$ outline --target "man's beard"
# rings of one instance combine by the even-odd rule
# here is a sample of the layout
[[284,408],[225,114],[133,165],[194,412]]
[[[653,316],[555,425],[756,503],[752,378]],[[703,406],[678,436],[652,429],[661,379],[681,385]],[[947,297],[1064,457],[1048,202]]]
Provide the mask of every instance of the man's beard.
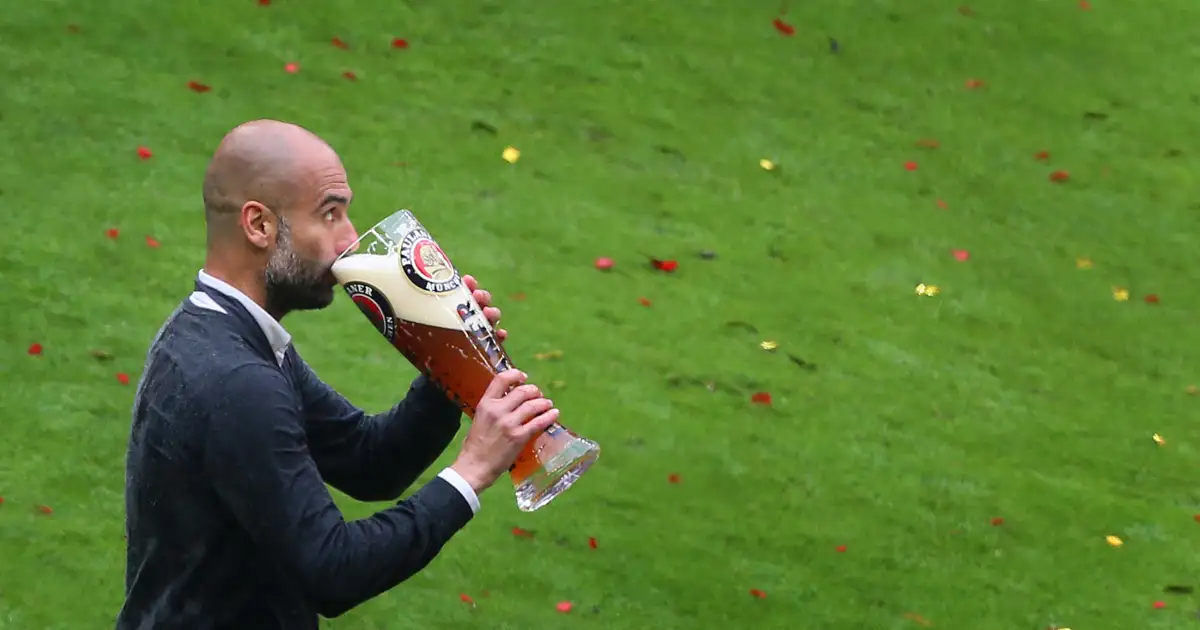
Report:
[[279,318],[293,310],[313,310],[325,308],[333,302],[335,285],[331,278],[330,265],[302,258],[294,249],[288,224],[280,217],[276,248],[269,258],[265,273],[267,311]]

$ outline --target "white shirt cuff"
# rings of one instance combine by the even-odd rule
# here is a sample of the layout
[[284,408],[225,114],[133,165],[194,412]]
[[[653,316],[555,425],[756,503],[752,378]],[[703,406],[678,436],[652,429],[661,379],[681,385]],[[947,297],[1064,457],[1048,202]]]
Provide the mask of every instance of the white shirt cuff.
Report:
[[480,508],[480,502],[478,496],[465,479],[456,471],[448,467],[439,472],[437,476],[454,486],[468,503],[472,510],[473,514],[478,512]]

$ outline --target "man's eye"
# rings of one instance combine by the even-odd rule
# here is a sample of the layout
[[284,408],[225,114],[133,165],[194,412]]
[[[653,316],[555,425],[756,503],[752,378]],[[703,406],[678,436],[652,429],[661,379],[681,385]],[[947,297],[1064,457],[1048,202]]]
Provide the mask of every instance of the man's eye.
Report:
[[331,222],[336,220],[336,209],[330,209],[325,212],[324,217],[326,221]]

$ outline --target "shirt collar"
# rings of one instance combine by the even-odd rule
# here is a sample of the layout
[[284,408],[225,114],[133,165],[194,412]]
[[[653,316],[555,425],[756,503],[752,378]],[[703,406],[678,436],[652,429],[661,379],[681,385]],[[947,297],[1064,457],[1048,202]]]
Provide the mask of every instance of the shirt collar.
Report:
[[291,342],[291,336],[279,322],[254,301],[237,289],[225,282],[216,278],[200,269],[198,276],[198,280],[205,285],[238,301],[250,314],[264,332],[277,359],[282,356]]

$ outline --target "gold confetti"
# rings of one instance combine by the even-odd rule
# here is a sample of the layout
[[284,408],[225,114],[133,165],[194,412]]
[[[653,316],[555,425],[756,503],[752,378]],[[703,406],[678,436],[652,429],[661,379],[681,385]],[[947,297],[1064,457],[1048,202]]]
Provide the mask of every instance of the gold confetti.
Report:
[[1194,396],[1200,393],[1200,389],[1195,385],[1188,385],[1185,390],[1187,394]]
[[769,340],[765,340],[760,343],[761,348],[766,351],[771,352],[777,349],[779,344],[775,341]]
[[502,156],[504,160],[510,163],[515,163],[519,160],[520,156],[520,152],[516,147],[509,146],[503,151]]
[[556,350],[552,351],[540,353],[535,354],[535,359],[540,361],[541,360],[558,359],[563,356],[563,352],[560,350]]
[[1123,545],[1123,541],[1118,537],[1114,535],[1110,535],[1106,537],[1106,542],[1111,546],[1116,547],[1120,547]]
[[932,297],[938,295],[940,291],[939,287],[935,285],[929,285],[922,283],[916,286],[915,293],[920,296]]
[[1089,258],[1085,257],[1077,258],[1076,263],[1077,268],[1083,270],[1091,269],[1094,265],[1093,261]]
[[1161,446],[1166,444],[1165,439],[1159,434],[1155,433],[1152,437],[1153,441],[1157,444]]
[[1114,300],[1121,302],[1127,301],[1129,298],[1129,291],[1122,287],[1114,287],[1112,293]]
[[768,159],[764,158],[759,160],[759,164],[762,169],[768,171],[773,171],[776,167],[775,163]]

